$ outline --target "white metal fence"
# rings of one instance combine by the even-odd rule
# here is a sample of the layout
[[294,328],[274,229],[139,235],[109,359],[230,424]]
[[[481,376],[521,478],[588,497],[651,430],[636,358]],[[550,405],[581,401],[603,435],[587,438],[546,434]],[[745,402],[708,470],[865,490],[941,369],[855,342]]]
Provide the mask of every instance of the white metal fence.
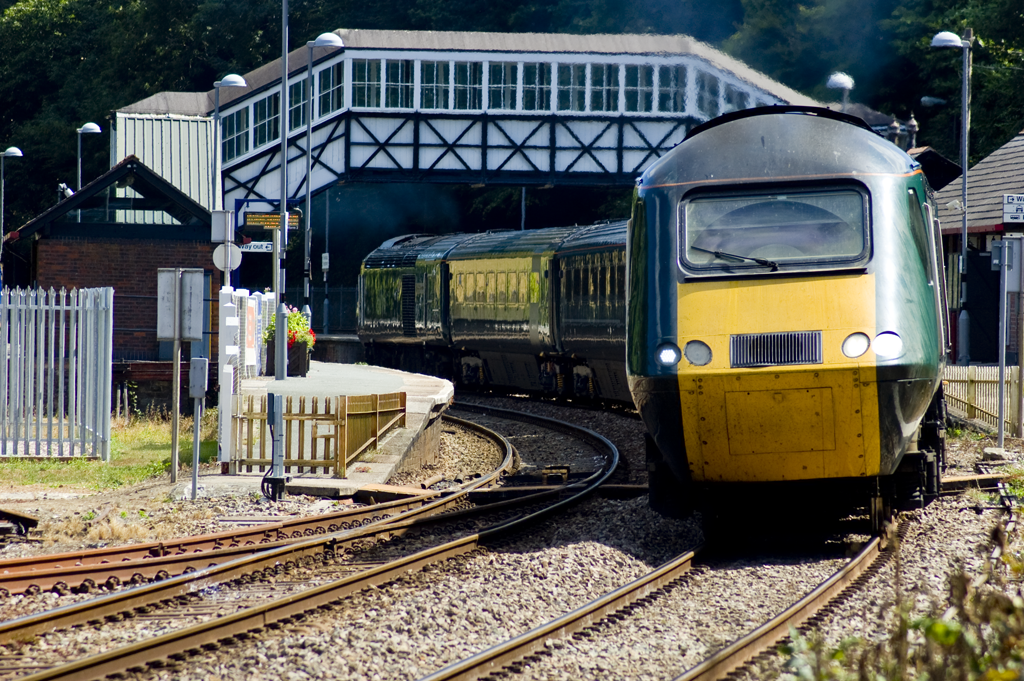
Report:
[[113,288],[71,290],[0,289],[0,456],[43,457],[84,457],[109,459],[110,445],[113,315]]
[[[970,420],[980,421],[994,428],[998,428],[999,372],[998,366],[969,365],[971,366],[947,366],[943,376],[947,405],[962,413]],[[1006,366],[1004,378],[1005,399],[1004,406],[1004,427],[1007,434],[1020,433],[1019,375],[1020,371],[1018,366]]]

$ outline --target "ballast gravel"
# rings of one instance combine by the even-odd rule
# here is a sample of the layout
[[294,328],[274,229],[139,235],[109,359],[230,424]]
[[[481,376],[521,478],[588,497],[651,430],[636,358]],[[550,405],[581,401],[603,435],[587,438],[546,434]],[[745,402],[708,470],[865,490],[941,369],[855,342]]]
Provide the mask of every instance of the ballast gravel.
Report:
[[[529,536],[485,549],[347,598],[332,612],[314,615],[276,631],[264,631],[256,638],[194,657],[172,667],[129,675],[138,679],[288,681],[307,679],[414,679],[544,622],[641,575],[702,539],[696,522],[667,520],[650,512],[643,498],[625,501],[596,499],[583,504],[568,518],[553,522]],[[846,562],[832,553],[791,557],[751,557],[701,565],[657,600],[614,622],[604,622],[578,638],[549,640],[546,654],[507,679],[670,679],[787,606]],[[909,514],[909,528],[900,545],[901,586],[922,612],[933,598],[944,599],[950,573],[959,566],[978,571],[990,549],[990,531],[1003,517],[975,494],[941,498],[926,509]],[[830,646],[851,635],[878,640],[890,630],[895,592],[895,562],[891,562],[827,618],[820,631]],[[624,456],[619,482],[645,483],[642,424],[628,414],[474,397],[583,424],[615,441]],[[746,679],[772,678],[780,673],[782,660],[773,656],[747,671]],[[954,451],[957,468],[967,473],[979,447],[962,446]],[[448,462],[447,475],[458,475],[471,466]]]

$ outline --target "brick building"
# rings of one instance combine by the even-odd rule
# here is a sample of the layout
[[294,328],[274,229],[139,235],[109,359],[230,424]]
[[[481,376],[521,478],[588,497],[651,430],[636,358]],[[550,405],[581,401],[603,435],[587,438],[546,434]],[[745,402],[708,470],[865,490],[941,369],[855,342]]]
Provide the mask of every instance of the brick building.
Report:
[[[192,344],[191,356],[206,356],[215,361],[216,310],[215,293],[221,286],[221,272],[213,265],[209,212],[133,156],[129,156],[79,191],[4,237],[4,284],[48,289],[106,287],[114,288],[114,341],[113,350],[115,383],[171,381],[170,344],[156,340],[158,268],[203,268],[206,272],[206,342]],[[183,346],[184,372],[187,380],[189,345]]]

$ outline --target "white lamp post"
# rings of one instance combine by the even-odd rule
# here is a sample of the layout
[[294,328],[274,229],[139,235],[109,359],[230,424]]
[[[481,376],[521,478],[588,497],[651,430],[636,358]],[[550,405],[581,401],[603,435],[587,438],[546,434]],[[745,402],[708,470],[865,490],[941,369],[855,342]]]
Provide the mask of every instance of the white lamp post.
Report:
[[92,122],[88,122],[81,127],[77,129],[78,138],[77,157],[77,167],[78,171],[77,176],[77,190],[80,191],[82,186],[82,162],[81,158],[82,134],[97,134],[102,132],[100,126]]
[[961,200],[962,220],[962,247],[960,268],[961,276],[960,312],[958,318],[957,340],[958,340],[957,364],[966,365],[970,363],[969,332],[969,317],[966,306],[967,255],[968,233],[968,206],[967,202],[968,184],[968,148],[970,104],[970,82],[971,74],[973,31],[968,28],[963,39],[951,32],[946,31],[936,34],[931,41],[931,47],[950,48],[958,48],[962,50],[962,101],[960,158],[962,171],[962,193]]
[[[243,77],[236,74],[228,74],[222,79],[214,82],[215,101],[214,120],[214,154],[212,210],[222,210],[221,165],[222,154],[221,143],[221,122],[219,108],[219,91],[221,87],[248,87]],[[225,260],[225,282],[227,286],[231,286],[231,258],[228,222],[225,222],[224,244]]]
[[313,103],[313,48],[318,47],[334,49],[343,49],[344,45],[342,39],[334,33],[323,33],[314,40],[306,42],[307,50],[307,65],[306,100],[308,106],[306,128],[306,166],[304,228],[304,302],[303,313],[311,322],[311,262],[310,258],[311,246],[311,171],[312,167],[311,124],[314,110]]
[[18,148],[13,146],[8,148],[0,154],[0,288],[2,288],[2,259],[3,239],[5,235],[4,228],[4,161],[6,157],[22,157],[24,153]]
[[849,104],[849,93],[854,87],[854,79],[845,73],[839,72],[834,72],[829,78],[825,86],[830,89],[838,89],[842,90],[842,112],[846,112]]

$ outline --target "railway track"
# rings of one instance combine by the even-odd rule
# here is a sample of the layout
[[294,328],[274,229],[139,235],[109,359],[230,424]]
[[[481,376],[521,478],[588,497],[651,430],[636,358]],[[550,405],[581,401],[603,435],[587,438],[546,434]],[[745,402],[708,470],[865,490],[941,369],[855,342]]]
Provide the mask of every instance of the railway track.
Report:
[[[629,616],[631,612],[653,602],[685,577],[696,552],[688,552],[634,583],[603,596],[593,608],[581,608],[518,637],[513,641],[480,653],[481,660],[468,659],[425,678],[475,678],[499,669],[514,672],[549,653],[544,641],[573,634],[586,636],[596,623],[620,620]],[[211,650],[260,635],[264,631],[301,622],[312,610],[282,604],[274,605],[258,602],[303,582],[293,573],[308,570],[309,566],[296,562],[288,570],[275,565],[271,574],[261,575],[276,582],[272,585],[261,582],[251,583],[260,593],[250,593],[250,602],[245,604],[248,617],[238,614],[230,625],[238,634],[204,634],[219,639],[202,643],[180,652],[169,652],[163,661],[173,664],[203,650]],[[381,584],[440,560],[476,551],[465,544],[452,547],[451,553],[430,554],[429,550],[417,554],[417,562],[405,571],[388,572],[384,562],[326,566],[329,570],[377,572]],[[680,678],[719,678],[724,670],[756,654],[756,650],[738,642],[723,652],[724,658],[709,660]],[[347,590],[343,583],[354,575],[348,574],[335,579],[337,585],[313,596],[319,603],[313,611],[342,611],[344,597],[363,588],[349,581]],[[224,613],[212,614],[213,604],[197,605],[183,596],[168,613],[180,619],[204,617],[224,619]],[[862,568],[847,566],[833,585],[821,585],[811,596],[817,600],[828,600],[828,595],[844,588],[844,581],[854,580]],[[122,667],[140,672],[146,668],[157,668],[162,664],[158,650],[138,651],[132,667]],[[772,626],[764,625],[761,638],[775,639],[788,633],[789,624],[780,622]],[[36,675],[28,678],[96,678],[100,669],[86,666],[86,670],[68,675]],[[816,606],[812,603],[793,606],[805,620]],[[564,487],[545,486],[542,490],[547,497],[565,494]],[[122,618],[139,620],[152,617],[151,613],[138,610]],[[493,538],[514,530],[498,527],[494,534],[477,533],[478,538]],[[956,484],[989,484],[992,474]],[[867,546],[860,561],[871,561],[872,546]],[[168,649],[180,650],[184,643],[167,641]],[[886,555],[875,547],[873,558],[876,562]],[[290,597],[276,601],[291,601]]]
[[[442,561],[474,551],[483,543],[527,526],[579,500],[603,482],[614,469],[619,455],[613,445],[594,433],[536,417],[529,417],[536,423],[544,421],[549,429],[575,432],[604,454],[602,465],[583,480],[568,480],[561,488],[475,510],[507,515],[480,532],[471,531],[458,539],[423,549],[393,561],[337,564],[343,543],[348,550],[369,547],[371,539],[399,537],[423,526],[432,520],[395,518],[343,532],[296,541],[189,573],[0,625],[0,642],[19,648],[17,656],[7,656],[1,678],[50,679],[90,679],[128,671],[138,671],[253,636],[316,611],[339,606],[346,596]],[[152,621],[159,616],[166,624],[146,626],[146,631],[163,633],[65,664],[37,646],[15,645],[51,631],[86,624],[103,627],[104,638],[120,640],[115,627],[142,617]],[[441,520],[467,528],[474,508],[444,514]],[[511,464],[512,450],[507,446],[503,468]],[[487,478],[474,482],[475,487],[486,483]],[[266,582],[276,582],[273,589],[266,588]]]

